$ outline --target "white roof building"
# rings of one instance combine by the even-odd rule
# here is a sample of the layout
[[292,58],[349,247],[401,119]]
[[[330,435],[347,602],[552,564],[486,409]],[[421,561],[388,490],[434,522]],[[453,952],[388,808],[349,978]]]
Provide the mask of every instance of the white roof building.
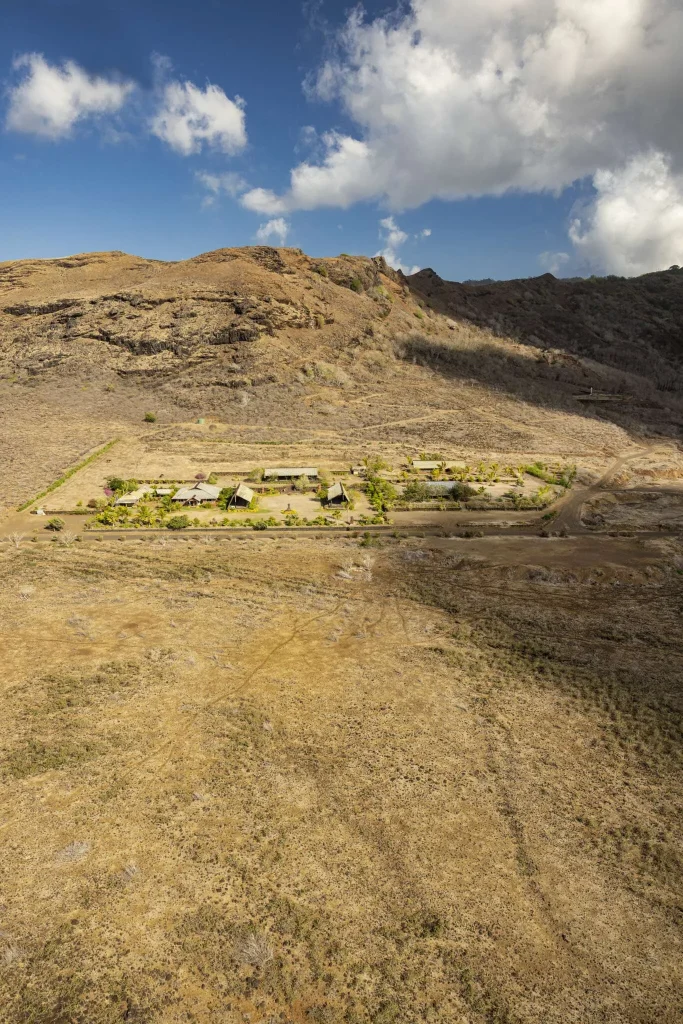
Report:
[[266,469],[264,472],[264,479],[286,479],[297,478],[303,476],[310,478],[317,478],[318,474],[317,468],[307,467],[302,468],[282,468]]
[[191,504],[198,504],[203,502],[214,501],[219,497],[220,491],[220,487],[202,482],[196,483],[196,485],[179,489],[174,496],[174,501]]
[[120,506],[132,506],[151,493],[150,488],[139,488],[133,491],[123,494],[116,500],[115,505]]
[[448,494],[452,492],[455,486],[455,482],[446,480],[444,481],[432,480],[428,480],[423,482],[428,491],[436,495]]

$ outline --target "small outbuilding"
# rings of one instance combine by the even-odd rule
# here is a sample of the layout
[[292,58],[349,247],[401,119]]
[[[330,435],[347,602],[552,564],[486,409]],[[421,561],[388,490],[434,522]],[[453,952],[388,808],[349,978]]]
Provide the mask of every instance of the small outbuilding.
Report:
[[214,485],[208,484],[204,482],[200,482],[193,486],[179,489],[174,496],[174,501],[190,506],[195,506],[203,503],[215,501],[219,498],[220,488]]
[[327,504],[334,505],[339,505],[345,503],[349,504],[349,496],[342,482],[333,483],[328,489],[327,496]]
[[155,487],[155,493],[157,497],[162,497],[169,496],[173,494],[173,489],[168,487]]
[[413,469],[420,471],[432,471],[441,469],[444,464],[443,462],[437,461],[414,460],[411,465]]
[[115,502],[115,506],[125,506],[132,507],[149,494],[149,488],[139,488],[131,492],[125,493],[118,498]]
[[228,507],[232,506],[239,507],[248,507],[254,498],[254,491],[243,483],[240,483],[233,493],[228,503]]
[[264,479],[286,480],[291,479],[296,479],[302,476],[312,479],[317,479],[318,475],[318,468],[306,467],[295,467],[293,468],[276,468],[264,470]]
[[455,486],[454,481],[447,481],[429,480],[424,482],[424,485],[434,497],[451,494]]

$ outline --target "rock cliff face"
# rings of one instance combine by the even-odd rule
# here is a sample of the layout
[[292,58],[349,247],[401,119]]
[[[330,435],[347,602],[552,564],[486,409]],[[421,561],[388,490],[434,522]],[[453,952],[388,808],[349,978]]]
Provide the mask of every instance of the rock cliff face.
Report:
[[642,375],[653,381],[661,390],[676,391],[683,385],[683,270],[675,267],[667,271],[630,279],[617,277],[560,280],[548,273],[536,278],[499,282],[461,283],[444,281],[430,268],[407,278],[408,284],[437,310],[448,316],[542,348],[552,348]]
[[420,344],[399,348],[412,359],[426,362],[434,341],[452,342],[464,329],[490,346],[492,337],[526,346],[548,362],[565,366],[583,360],[639,376],[663,394],[683,388],[683,271],[675,269],[634,279],[557,280],[551,275],[509,282],[456,283],[444,281],[430,268],[408,278],[390,269],[383,259],[346,256],[314,260],[300,250],[259,247],[216,250],[176,264],[144,259],[119,252],[85,254],[62,259],[22,261],[0,264],[0,378],[21,380],[53,376],[147,377],[149,382],[174,380],[181,387],[233,387],[262,382],[290,382],[313,361],[353,364],[359,349],[391,350],[396,340],[419,332]]
[[[392,327],[411,327],[408,289],[382,259],[348,258],[312,260],[299,251],[257,247],[238,250],[221,250],[179,263],[163,263],[115,253],[91,254],[60,260],[24,261],[0,265],[0,372],[7,376],[35,376],[59,369],[73,373],[82,370],[169,376],[192,372],[196,383],[210,380],[233,386],[236,372],[270,363],[270,373],[292,374],[305,351],[351,344],[358,328],[367,331],[393,313]],[[292,358],[283,359],[283,344]]]

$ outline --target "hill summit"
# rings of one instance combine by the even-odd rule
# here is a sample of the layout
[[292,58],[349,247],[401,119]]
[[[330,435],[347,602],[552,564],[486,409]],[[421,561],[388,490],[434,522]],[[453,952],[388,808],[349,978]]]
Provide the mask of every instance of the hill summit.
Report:
[[[6,503],[23,496],[42,478],[99,441],[137,427],[149,411],[163,424],[211,415],[242,430],[296,429],[362,453],[373,446],[406,454],[443,449],[488,453],[525,452],[567,454],[618,449],[636,432],[679,437],[683,411],[676,389],[680,383],[682,272],[672,271],[633,280],[556,281],[551,275],[517,281],[464,284],[446,282],[429,268],[406,278],[379,257],[312,258],[297,248],[254,247],[221,249],[175,263],[110,252],[0,263],[0,412],[5,438]],[[621,400],[588,407],[576,400],[592,390]]]

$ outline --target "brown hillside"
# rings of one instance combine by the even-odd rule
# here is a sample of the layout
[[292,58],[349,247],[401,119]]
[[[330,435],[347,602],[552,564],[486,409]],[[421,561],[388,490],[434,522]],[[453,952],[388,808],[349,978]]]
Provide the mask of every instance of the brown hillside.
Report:
[[[56,368],[71,374],[86,367],[125,376],[145,374],[151,381],[189,376],[194,384],[217,387],[238,387],[274,379],[273,374],[285,380],[298,369],[291,356],[310,355],[341,340],[352,342],[354,331],[382,321],[392,310],[388,296],[401,297],[404,288],[383,261],[343,258],[313,262],[300,251],[256,247],[242,250],[221,250],[174,264],[145,260],[117,252],[88,254],[59,260],[25,261],[0,265],[0,295],[4,369],[35,376]],[[351,285],[374,299],[371,312],[363,308]],[[393,323],[408,315],[400,302],[392,317]],[[301,331],[322,333],[306,335],[306,345],[299,341]]]
[[[7,440],[0,456],[3,482],[0,506],[16,504],[50,482],[67,465],[100,443],[140,428],[145,411],[154,411],[161,426],[209,415],[239,432],[262,430],[264,439],[276,428],[292,441],[313,440],[316,452],[344,461],[381,449],[397,459],[424,450],[475,458],[533,454],[578,460],[623,450],[637,433],[679,436],[683,409],[677,396],[661,389],[662,365],[678,373],[673,328],[663,328],[673,314],[654,304],[657,296],[681,293],[682,275],[660,275],[665,292],[654,291],[649,299],[650,320],[631,323],[628,344],[618,338],[584,346],[578,326],[572,336],[567,315],[547,313],[555,295],[576,294],[608,323],[612,307],[627,305],[611,297],[613,288],[628,292],[629,282],[571,284],[544,279],[489,286],[448,285],[427,270],[408,280],[377,258],[342,256],[332,259],[311,259],[298,249],[251,248],[219,250],[172,264],[114,252],[0,264],[0,428]],[[628,402],[597,407],[576,400],[591,388],[628,396]],[[514,310],[528,312],[528,331],[511,318]],[[648,282],[632,285],[639,303]],[[508,320],[497,313],[495,303],[503,304]]]
[[[0,266],[0,1024],[667,1024],[683,1021],[683,653],[680,624],[683,601],[683,403],[662,381],[662,366],[680,372],[673,316],[660,299],[680,293],[676,274],[645,304],[646,281],[449,285],[427,272],[408,280],[377,258],[310,259],[297,249],[223,249],[174,264],[110,252]],[[242,482],[254,489],[248,506],[180,505],[174,484],[205,481],[225,497]],[[349,505],[331,508],[323,489],[334,481],[348,487]],[[463,502],[430,495],[451,472]],[[263,475],[275,467],[291,467],[286,483]]]
[[646,377],[661,391],[679,391],[683,380],[683,271],[676,267],[664,272],[648,274],[637,278],[602,278],[557,280],[550,272],[539,277],[508,281],[460,283],[444,281],[432,269],[425,269],[407,279],[411,287],[427,298],[434,308],[448,315],[543,348],[556,348]]

